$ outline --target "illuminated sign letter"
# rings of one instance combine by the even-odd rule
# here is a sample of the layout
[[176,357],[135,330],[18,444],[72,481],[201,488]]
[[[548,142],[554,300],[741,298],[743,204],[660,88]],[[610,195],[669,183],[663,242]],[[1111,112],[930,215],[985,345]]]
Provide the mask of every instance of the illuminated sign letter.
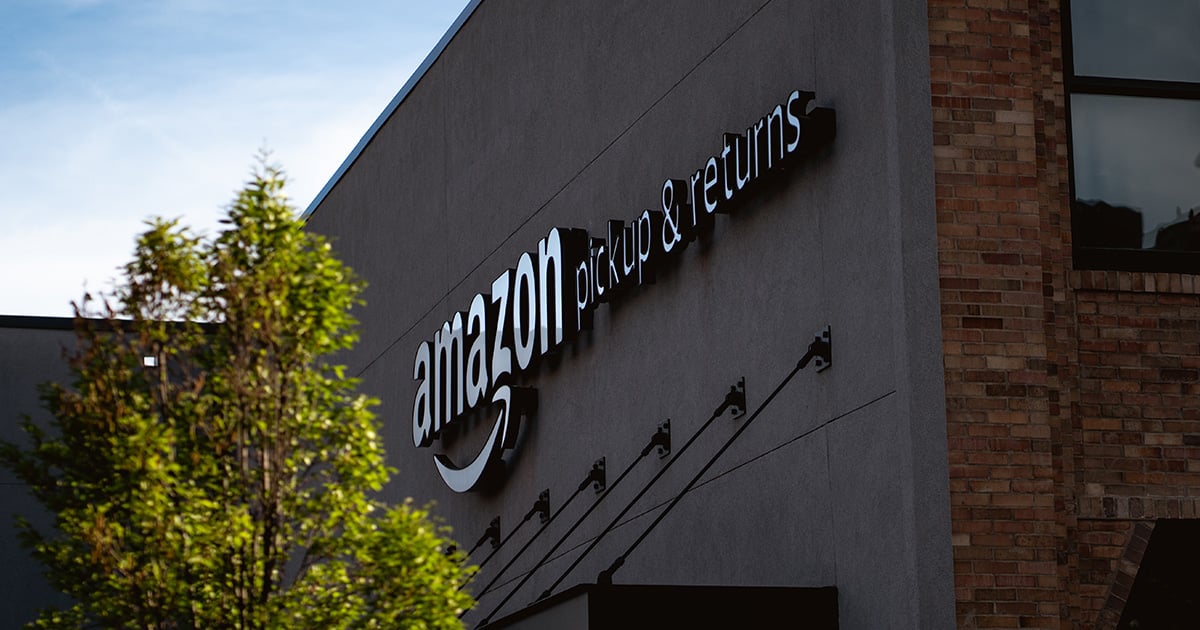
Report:
[[432,441],[433,420],[432,415],[432,402],[430,398],[430,391],[431,381],[434,377],[431,367],[431,356],[430,345],[428,341],[423,341],[418,346],[414,362],[414,379],[419,381],[413,409],[413,439],[415,447],[423,447],[429,445]]
[[475,294],[468,312],[465,339],[471,344],[467,357],[465,373],[466,403],[468,409],[474,408],[485,398],[489,385],[487,358],[488,329],[487,322],[487,305],[488,297],[483,294]]
[[436,435],[459,414],[464,410],[463,368],[464,364],[464,347],[463,314],[460,312],[455,314],[451,321],[443,323],[442,328],[434,334],[433,359],[436,386],[433,431]]
[[535,348],[537,340],[538,311],[537,302],[538,285],[533,261],[530,253],[524,252],[521,257],[517,267],[513,291],[511,319],[516,362],[518,370],[524,370],[530,366],[535,356]]

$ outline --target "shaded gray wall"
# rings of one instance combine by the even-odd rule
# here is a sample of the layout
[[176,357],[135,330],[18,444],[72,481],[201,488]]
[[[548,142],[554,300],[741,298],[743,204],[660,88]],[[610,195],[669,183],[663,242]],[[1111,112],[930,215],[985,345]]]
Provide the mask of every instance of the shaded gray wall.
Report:
[[[9,443],[27,444],[20,426],[21,416],[28,416],[45,426],[49,418],[41,406],[36,386],[50,380],[64,382],[70,377],[61,351],[75,343],[69,318],[0,317],[0,438]],[[34,619],[42,608],[67,605],[68,600],[49,585],[43,576],[42,568],[19,543],[13,516],[21,515],[37,525],[46,525],[51,521],[23,484],[6,468],[0,467],[0,627],[18,627]]]
[[[599,457],[606,456],[610,481],[630,464],[662,419],[671,417],[677,448],[697,431],[732,383],[745,376],[751,411],[788,374],[819,327],[833,327],[835,365],[824,373],[802,370],[624,565],[615,581],[629,583],[837,586],[843,627],[951,627],[953,614],[944,412],[936,274],[926,11],[924,4],[889,0],[593,2],[485,0],[313,213],[309,227],[332,237],[338,254],[368,280],[360,346],[346,360],[367,391],[383,400],[380,410],[390,461],[401,471],[388,491],[390,499],[432,500],[466,547],[499,515],[507,534],[546,487],[558,507]],[[794,89],[816,91],[816,104],[838,110],[838,136],[829,152],[785,174],[782,185],[756,196],[736,215],[718,217],[711,237],[688,248],[673,271],[614,308],[600,306],[593,329],[552,366],[525,380],[540,391],[540,412],[523,430],[506,483],[497,492],[456,495],[446,489],[432,464],[433,449],[415,449],[411,439],[414,350],[554,227],[580,227],[599,237],[609,219],[631,220],[644,208],[655,208],[664,178],[685,178],[720,148],[721,133],[743,131]],[[706,432],[558,590],[595,579],[739,426],[727,419]],[[641,463],[497,615],[511,612],[531,602],[665,463],[653,457]],[[520,577],[596,498],[587,492],[560,516],[509,572],[504,582]],[[525,526],[480,573],[484,585],[540,525]],[[482,596],[472,624],[507,595],[511,584]],[[459,449],[483,442],[484,425],[460,439]]]

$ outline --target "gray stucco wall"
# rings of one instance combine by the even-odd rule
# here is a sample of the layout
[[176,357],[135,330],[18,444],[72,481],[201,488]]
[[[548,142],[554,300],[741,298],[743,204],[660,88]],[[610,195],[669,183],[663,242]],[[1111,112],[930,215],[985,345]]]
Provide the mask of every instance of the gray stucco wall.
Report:
[[[44,425],[49,415],[41,408],[37,385],[50,380],[65,382],[69,375],[62,354],[64,348],[73,347],[73,334],[70,329],[71,319],[0,317],[0,420],[0,439],[13,443],[26,443],[20,424],[21,417],[27,416]],[[37,525],[47,525],[49,519],[24,485],[7,468],[0,468],[0,627],[18,627],[34,619],[42,608],[64,605],[67,600],[50,587],[43,575],[42,568],[19,543],[13,516],[20,515]]]
[[[737,378],[745,377],[751,411],[790,371],[819,327],[833,326],[834,366],[825,372],[801,371],[627,562],[615,579],[624,583],[837,586],[843,628],[953,626],[945,429],[936,274],[926,13],[924,4],[889,0],[600,2],[485,0],[309,218],[310,229],[332,236],[337,252],[370,283],[360,316],[363,342],[345,359],[368,393],[378,396],[389,458],[400,471],[388,493],[391,499],[431,500],[467,547],[498,514],[507,534],[546,487],[557,508],[601,455],[607,458],[610,481],[630,464],[663,418],[671,418],[676,448],[693,435]],[[784,174],[782,184],[755,197],[734,216],[718,216],[711,237],[692,245],[658,283],[596,314],[595,326],[550,366],[524,381],[539,390],[540,411],[523,429],[505,484],[494,492],[458,494],[448,491],[431,463],[435,448],[415,449],[411,437],[414,350],[554,227],[583,228],[600,237],[608,219],[630,220],[644,208],[655,208],[664,178],[685,178],[720,148],[721,132],[741,132],[795,89],[816,91],[816,105],[837,109],[838,135],[829,151]],[[738,427],[726,419],[704,434],[618,527],[557,589],[594,580]],[[510,613],[534,599],[665,462],[652,457],[640,464],[498,614]],[[560,516],[509,572],[504,582],[520,577],[596,497],[588,492]],[[539,526],[535,519],[490,561],[478,579],[485,584]],[[482,596],[473,623],[508,594],[504,587]],[[461,449],[483,440],[483,422],[459,441]]]

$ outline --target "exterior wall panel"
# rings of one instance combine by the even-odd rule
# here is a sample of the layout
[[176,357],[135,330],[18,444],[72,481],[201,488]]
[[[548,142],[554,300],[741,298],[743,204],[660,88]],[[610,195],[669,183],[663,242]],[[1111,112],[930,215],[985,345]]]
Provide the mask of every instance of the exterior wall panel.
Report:
[[[482,3],[310,218],[310,228],[334,237],[337,250],[371,285],[360,313],[365,340],[346,361],[382,405],[388,449],[400,474],[388,497],[432,500],[468,546],[498,514],[507,533],[546,487],[557,510],[599,456],[606,457],[610,483],[630,464],[662,420],[670,417],[676,449],[696,432],[738,377],[745,377],[751,412],[786,377],[820,327],[833,326],[834,366],[824,373],[801,371],[626,562],[615,579],[629,583],[837,586],[844,627],[945,627],[951,624],[947,483],[936,299],[926,31],[924,8],[889,2],[775,2],[658,3],[620,7],[590,3]],[[795,166],[695,243],[652,285],[596,311],[595,327],[525,382],[539,390],[539,411],[523,428],[504,485],[488,493],[453,494],[438,477],[431,455],[443,447],[461,460],[481,443],[492,418],[480,416],[456,437],[417,450],[410,439],[414,350],[554,227],[579,228],[601,237],[608,219],[628,220],[656,206],[664,178],[686,178],[721,148],[721,133],[743,131],[796,89],[816,91],[816,104],[837,110],[839,134],[830,149]],[[739,422],[724,417],[715,423],[556,590],[596,579],[736,430]],[[640,463],[498,614],[525,606],[547,587],[666,462],[652,457]],[[507,575],[516,581],[596,498],[588,491],[572,504]],[[537,527],[524,528],[480,573],[484,584]],[[498,604],[512,584],[481,597],[472,624]]]
[[[61,354],[74,343],[69,320],[64,319],[0,316],[0,409],[6,414],[0,425],[0,438],[9,443],[28,444],[20,425],[21,417],[26,416],[45,427],[49,420],[48,415],[41,407],[37,385],[50,380],[64,382],[69,375]],[[41,566],[21,546],[14,517],[25,517],[36,527],[45,528],[53,521],[44,513],[28,489],[12,472],[5,468],[0,470],[0,568],[0,618],[15,625],[32,620],[43,607],[65,605],[65,597],[56,594],[44,578]]]

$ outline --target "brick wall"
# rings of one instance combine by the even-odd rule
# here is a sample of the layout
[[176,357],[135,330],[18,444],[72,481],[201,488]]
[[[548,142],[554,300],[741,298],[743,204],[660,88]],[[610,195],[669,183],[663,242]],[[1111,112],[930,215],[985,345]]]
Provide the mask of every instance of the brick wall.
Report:
[[929,0],[929,23],[934,153],[957,609],[959,627],[1114,628],[1155,518],[1200,517],[1200,276],[1072,271],[1065,103],[1061,49],[1062,13],[1058,0]]
[[1081,619],[1096,619],[1099,628],[1114,628],[1136,569],[1144,544],[1133,528],[1161,518],[1200,518],[1200,278],[1190,275],[1083,271],[1073,275],[1078,312],[1078,394],[1073,411],[1077,424],[1079,484],[1078,495]]
[[1054,449],[1061,406],[1051,409],[1052,371],[1047,359],[1055,353],[1055,341],[1047,337],[1047,308],[1053,308],[1056,277],[1043,240],[1059,236],[1042,211],[1043,203],[1057,205],[1061,181],[1047,162],[1056,163],[1057,145],[1044,137],[1058,132],[1053,115],[1046,117],[1046,103],[1056,103],[1042,73],[1056,47],[1041,48],[1043,38],[1058,32],[1049,7],[1011,0],[932,0],[929,4],[935,173],[950,466],[952,528],[959,627],[1059,627],[1062,581],[1057,560],[1061,532],[1056,486],[1062,475]]

